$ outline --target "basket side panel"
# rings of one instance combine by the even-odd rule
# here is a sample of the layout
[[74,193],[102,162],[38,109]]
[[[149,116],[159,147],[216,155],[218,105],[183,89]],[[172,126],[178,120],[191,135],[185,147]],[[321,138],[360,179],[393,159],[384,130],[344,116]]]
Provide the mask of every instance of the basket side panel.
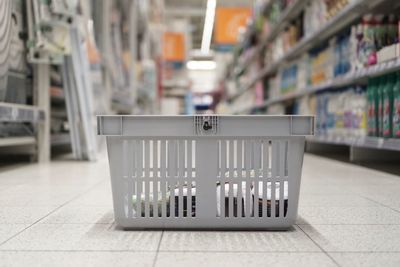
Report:
[[107,136],[115,219],[118,224],[127,228],[230,228],[267,228],[276,229],[287,228],[295,222],[297,215],[301,173],[305,138],[301,136],[283,137],[218,138],[206,138],[190,139],[181,137],[167,138],[147,138]]
[[291,204],[288,210],[288,219],[294,222],[297,218],[299,197],[302,169],[304,154],[305,137],[298,137],[292,139],[289,145],[288,164],[288,171],[290,174],[290,181],[293,186],[289,186],[288,197]]
[[124,218],[124,186],[122,178],[124,174],[122,157],[123,153],[123,139],[116,137],[107,137],[107,146],[109,162],[111,180],[112,194],[115,219],[118,223],[118,218]]

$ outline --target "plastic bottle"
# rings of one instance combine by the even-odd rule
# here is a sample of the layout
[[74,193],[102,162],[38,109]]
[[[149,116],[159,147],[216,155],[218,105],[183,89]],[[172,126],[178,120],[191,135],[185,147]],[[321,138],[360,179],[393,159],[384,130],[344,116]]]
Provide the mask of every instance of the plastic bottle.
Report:
[[368,101],[365,88],[361,87],[357,87],[355,91],[355,103],[353,107],[354,109],[353,124],[354,132],[354,136],[357,137],[365,137],[367,133],[367,105]]
[[392,137],[392,121],[393,99],[393,88],[396,83],[396,78],[395,74],[389,74],[387,80],[386,84],[383,88],[383,92],[382,96],[383,100],[383,129],[382,133],[383,137],[388,138]]
[[378,120],[378,125],[377,129],[378,135],[376,136],[382,137],[383,135],[383,92],[387,82],[387,76],[383,76],[381,77],[380,78],[380,82],[378,87],[377,85],[377,93],[378,111],[378,117],[377,122]]
[[375,131],[374,136],[379,136],[379,108],[380,98],[379,94],[380,90],[380,87],[382,83],[382,77],[378,77],[375,85],[373,88],[374,109],[375,121]]
[[340,92],[339,92],[335,94],[334,99],[335,106],[336,110],[335,115],[335,121],[336,125],[335,134],[337,136],[343,137],[345,135],[344,132],[345,132],[344,125],[344,100],[346,97],[344,93]]
[[336,107],[335,94],[333,93],[327,93],[326,96],[327,100],[326,105],[326,122],[327,134],[330,138],[335,136],[336,131],[336,126],[335,117]]
[[362,91],[360,94],[360,105],[358,108],[358,114],[360,114],[361,118],[360,126],[359,131],[359,137],[365,137],[367,134],[367,100],[365,88],[364,87]]
[[343,94],[343,135],[346,137],[352,136],[353,132],[353,127],[352,121],[353,113],[352,104],[354,104],[354,96],[353,89],[351,88],[341,94]]
[[396,76],[397,76],[396,82],[394,87],[393,89],[394,99],[392,119],[393,131],[393,137],[396,138],[400,138],[400,72],[398,72]]
[[374,95],[375,87],[377,82],[376,78],[371,78],[368,83],[367,92],[368,108],[367,106],[368,112],[367,110],[368,124],[368,136],[375,136],[376,134],[376,122],[375,103]]

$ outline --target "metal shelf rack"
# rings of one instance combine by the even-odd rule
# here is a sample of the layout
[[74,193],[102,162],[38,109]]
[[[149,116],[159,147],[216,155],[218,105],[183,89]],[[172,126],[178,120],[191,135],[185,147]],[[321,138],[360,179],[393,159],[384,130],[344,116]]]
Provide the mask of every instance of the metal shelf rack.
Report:
[[[341,31],[351,23],[362,16],[366,12],[370,9],[375,7],[382,3],[385,0],[356,0],[342,10],[333,18],[318,30],[308,36],[305,37],[287,52],[284,57],[262,69],[250,82],[242,87],[237,94],[229,97],[229,100],[233,100],[247,91],[253,88],[257,81],[273,74],[285,63],[298,57],[328,38]],[[262,43],[262,47],[273,41],[277,35],[285,26],[290,20],[297,16],[304,7],[307,1],[296,1],[282,16],[281,20],[277,24],[268,36]],[[260,49],[256,51],[263,51]]]

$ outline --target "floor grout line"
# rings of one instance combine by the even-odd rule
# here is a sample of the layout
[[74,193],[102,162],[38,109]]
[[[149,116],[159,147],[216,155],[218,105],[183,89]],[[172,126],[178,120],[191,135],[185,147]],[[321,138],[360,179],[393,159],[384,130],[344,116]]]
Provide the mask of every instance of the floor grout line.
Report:
[[160,250],[161,244],[165,231],[162,231],[159,242],[157,246],[156,255],[155,254],[153,262],[152,267],[155,267],[158,259],[158,257]]
[[297,226],[311,241],[319,248],[320,248],[321,251],[334,262],[336,266],[341,267],[341,266],[332,256],[328,254],[328,252],[323,249],[322,246],[319,245],[315,240],[311,238],[311,236],[306,233],[301,227],[302,226],[298,225]]
[[0,250],[2,245],[3,245],[20,234],[24,232],[40,222],[41,221],[57,211],[58,210],[70,203],[81,196],[87,193],[96,187],[100,185],[103,181],[100,181],[88,189],[78,194],[67,201],[63,204],[59,206],[44,216],[37,220],[33,223],[32,224],[13,235],[4,241],[0,243]]
[[38,252],[36,253],[45,252],[69,252],[73,253],[86,252],[113,252],[118,253],[122,252],[139,253],[154,253],[157,251],[151,250],[122,250],[124,249],[118,250],[101,250],[97,249],[89,250],[88,249],[82,250],[36,250],[18,249],[13,250],[9,249],[0,249],[0,253],[5,252]]
[[388,225],[386,226],[391,226],[395,225],[396,226],[400,225],[400,221],[399,223],[375,223],[377,224],[369,223],[298,223],[295,225],[301,226],[305,226],[322,225],[329,225],[338,226],[336,225],[351,226],[359,225],[372,226],[376,225],[379,226],[383,226]]
[[[229,254],[234,253],[257,254],[327,254],[361,254],[365,253],[372,254],[400,254],[400,250],[398,251],[324,251],[263,251],[242,251],[244,250],[236,251],[223,251],[217,250],[213,251],[195,250],[164,250],[158,252],[165,253],[200,253],[211,254],[216,253]],[[102,250],[97,249],[89,250],[91,249],[77,250],[45,250],[31,249],[33,250],[25,249],[0,249],[0,253],[5,252],[59,252],[72,252],[76,253],[83,252],[113,252],[117,253],[119,252],[142,253],[158,253],[154,250]]]
[[383,207],[384,207],[396,212],[396,213],[400,213],[400,211],[388,205],[387,205],[375,200],[368,197],[362,196],[364,195],[358,195],[361,197],[368,200],[380,205]]
[[[352,254],[361,253],[377,253],[375,254],[383,253],[400,254],[400,251],[378,251],[380,252],[374,251],[326,251],[326,253],[323,251],[251,251],[235,250],[231,251],[221,250],[210,251],[200,250],[163,250],[159,253],[210,253],[208,254],[218,253],[229,254],[234,253],[257,254],[324,254],[329,253],[333,254],[346,253],[354,253]],[[125,249],[117,250],[101,250],[97,249],[89,250],[91,249],[77,250],[48,250],[42,249],[44,250],[32,249],[33,250],[25,249],[0,249],[0,253],[3,252],[117,252],[147,253],[156,253],[156,250],[123,250]]]

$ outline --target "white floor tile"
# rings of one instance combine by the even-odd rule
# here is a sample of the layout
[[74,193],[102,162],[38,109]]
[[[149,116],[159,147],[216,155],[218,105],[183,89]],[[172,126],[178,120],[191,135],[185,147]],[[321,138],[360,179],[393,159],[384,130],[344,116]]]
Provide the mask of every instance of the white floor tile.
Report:
[[[306,183],[302,182],[300,190],[300,195],[305,194],[311,194],[327,196],[332,195],[355,195],[351,191],[347,190],[342,186],[337,185],[317,184],[312,183],[308,182]],[[303,177],[303,181],[307,179],[307,177]]]
[[399,197],[400,188],[397,192],[393,192],[382,190],[384,192],[379,192],[379,193],[375,191],[374,193],[364,194],[366,193],[363,194],[365,197],[370,199],[380,204],[395,208],[398,207],[396,208],[400,207],[400,195]]
[[320,250],[303,232],[296,227],[289,231],[243,232],[238,231],[222,232],[188,231],[165,231],[160,246],[160,251],[243,251],[276,251],[274,252],[283,251],[291,252],[294,251],[301,251],[306,252],[311,251],[315,252]]
[[381,266],[390,267],[396,267],[400,266],[400,253],[383,253],[369,252],[367,253],[329,253],[331,257],[343,267],[352,267],[356,266],[371,267]]
[[247,252],[225,253],[195,252],[160,252],[157,256],[156,266],[158,267],[166,266],[183,267],[192,266],[207,267],[216,265],[226,267],[258,266],[280,266],[284,267],[289,266],[307,267],[320,266],[336,266],[332,260],[326,255],[322,253],[255,253]]
[[36,224],[11,240],[0,246],[0,250],[78,250],[94,250],[117,251],[123,250],[140,251],[156,251],[161,235],[161,231],[124,231],[116,229],[114,225],[104,224]]
[[95,266],[97,267],[102,266],[106,267],[113,266],[117,267],[122,266],[139,266],[148,267],[152,266],[156,252],[56,252],[52,251],[40,252],[34,251],[36,252],[22,251],[18,252],[6,251],[0,251],[0,266],[15,266],[46,267],[63,266],[67,267],[78,266]]
[[42,218],[47,215],[51,212],[57,208],[55,207],[0,207],[0,224],[31,224]]
[[58,206],[63,204],[77,196],[83,193],[87,189],[83,187],[73,186],[60,186],[38,185],[21,185],[14,188],[8,189],[0,193],[0,207],[4,207],[9,206],[14,207],[18,206],[20,207],[43,206]]
[[311,194],[300,194],[299,207],[377,207],[382,206],[372,201],[360,196],[355,195],[343,194],[335,195],[329,194],[331,195]]
[[91,207],[81,206],[83,207],[67,205],[53,213],[40,223],[55,223],[59,224],[74,223],[82,224],[89,223],[103,223],[109,224],[114,222],[114,216],[112,207],[107,207],[95,206]]
[[111,190],[107,189],[99,189],[96,187],[95,189],[91,190],[88,192],[83,194],[79,197],[74,200],[70,203],[67,205],[78,207],[90,207],[95,206],[110,207],[110,209],[113,205],[112,195]]
[[1,244],[16,234],[24,229],[30,225],[26,224],[19,224],[13,223],[15,224],[0,224],[0,244]]
[[299,216],[296,224],[312,224],[310,225],[319,224],[400,224],[400,212],[397,212],[385,207],[299,207]]
[[[217,263],[223,266],[332,266],[334,262],[319,247],[331,253],[332,257],[342,266],[400,266],[400,209],[400,177],[354,165],[306,154],[304,164],[301,188],[298,226],[292,231],[273,232],[267,231],[164,231],[121,231],[114,224],[108,163],[105,157],[94,163],[67,161],[58,161],[47,164],[34,164],[0,172],[0,244],[12,237],[14,237],[0,246],[0,265],[55,266],[78,266],[152,266],[158,246],[162,250],[157,257],[157,266],[213,266]],[[27,227],[46,215],[42,221],[23,231]]]
[[10,188],[14,187],[16,186],[8,185],[1,185],[0,183],[0,192],[5,190],[12,189]]
[[369,252],[373,251],[380,252],[400,252],[400,225],[299,225],[310,237],[326,251],[331,252]]

